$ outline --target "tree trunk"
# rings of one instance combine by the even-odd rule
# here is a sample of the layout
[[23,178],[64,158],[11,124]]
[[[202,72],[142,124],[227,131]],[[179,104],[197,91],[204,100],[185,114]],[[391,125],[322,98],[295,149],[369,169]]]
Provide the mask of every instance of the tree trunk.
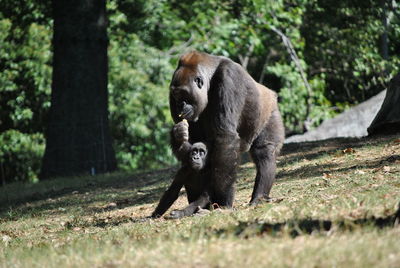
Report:
[[400,73],[391,79],[384,101],[380,109],[368,129],[369,136],[373,135],[382,134],[391,134],[400,133]]
[[46,135],[46,148],[40,177],[44,179],[59,176],[67,176],[79,174],[95,174],[115,170],[116,166],[115,154],[112,145],[108,119],[108,110],[107,75],[108,71],[107,48],[108,42],[106,29],[107,24],[105,0],[53,0],[54,33],[53,38],[53,68],[51,105]]

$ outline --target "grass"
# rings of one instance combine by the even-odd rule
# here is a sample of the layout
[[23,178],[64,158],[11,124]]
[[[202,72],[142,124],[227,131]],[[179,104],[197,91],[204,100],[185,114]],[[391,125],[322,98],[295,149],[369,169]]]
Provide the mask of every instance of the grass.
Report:
[[[15,184],[0,188],[0,267],[224,267],[400,267],[400,232],[398,207],[400,199],[400,138],[395,136],[365,139],[337,139],[319,142],[303,143],[285,145],[278,164],[278,178],[272,190],[273,202],[251,207],[247,205],[251,194],[255,173],[254,165],[249,162],[243,163],[239,170],[234,210],[215,210],[204,216],[191,216],[179,220],[145,219],[150,215],[162,193],[168,185],[176,168],[136,174],[116,173],[95,177],[63,178],[31,185]],[[187,204],[183,193],[172,208],[182,208]]]

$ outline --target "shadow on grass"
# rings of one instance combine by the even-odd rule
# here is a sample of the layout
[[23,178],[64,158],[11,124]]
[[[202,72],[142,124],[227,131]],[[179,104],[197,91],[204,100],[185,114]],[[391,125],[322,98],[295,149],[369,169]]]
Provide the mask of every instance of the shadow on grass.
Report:
[[302,179],[306,179],[310,177],[322,176],[324,172],[325,173],[329,173],[336,172],[340,173],[358,169],[376,169],[388,164],[393,163],[400,159],[400,155],[394,155],[387,157],[387,156],[376,159],[373,161],[368,161],[360,162],[355,165],[347,166],[343,167],[343,164],[324,164],[318,165],[312,164],[308,165],[304,165],[300,168],[292,170],[282,170],[278,172],[276,177],[278,181],[279,180],[286,181]]
[[217,236],[230,235],[234,235],[243,238],[266,235],[277,236],[286,234],[293,238],[302,235],[306,235],[322,233],[328,233],[331,231],[352,231],[364,228],[388,228],[398,226],[400,223],[400,202],[399,204],[399,208],[394,214],[386,217],[371,217],[352,220],[342,220],[332,221],[328,220],[308,219],[290,220],[286,222],[272,224],[263,222],[240,222],[238,225],[224,229],[220,229],[215,232]]
[[370,137],[356,138],[336,138],[318,141],[295,143],[284,144],[281,154],[283,157],[283,162],[287,165],[289,165],[303,159],[312,160],[317,158],[324,154],[334,154],[338,152],[347,148],[357,149],[358,148],[364,147],[367,145],[371,146],[375,146],[381,144],[387,144],[393,137],[393,139],[398,136],[394,135],[392,136],[387,136],[368,138]]
[[82,229],[95,227],[102,228],[106,228],[115,227],[123,224],[130,223],[145,222],[150,221],[150,217],[146,217],[136,218],[125,215],[120,215],[122,216],[104,217],[92,217],[92,219],[88,220],[84,220],[76,219],[66,222],[64,226],[67,229],[84,228]]
[[[357,149],[367,145],[374,146],[381,144],[387,144],[393,137],[393,139],[398,136],[388,136],[369,138],[370,137],[358,138],[337,138],[318,141],[295,143],[284,144],[279,161],[278,166],[289,166],[302,160],[314,160],[325,155],[340,155],[341,151],[347,148]],[[400,155],[392,155],[392,156],[379,159],[375,161],[367,161],[356,165],[339,168],[339,164],[332,163],[316,165],[314,164],[304,165],[300,168],[293,170],[280,170],[277,174],[277,179],[282,180],[293,180],[306,179],[310,177],[321,176],[325,173],[337,172],[341,172],[359,168],[376,168],[381,166],[387,162],[394,162],[400,159]],[[252,161],[250,156],[247,154],[242,154],[242,164],[247,163]]]
[[[399,209],[393,214],[386,217],[371,217],[352,220],[342,220],[332,221],[328,220],[308,219],[290,220],[285,222],[272,224],[258,221],[252,222],[239,222],[239,224],[231,227],[216,230],[207,234],[216,236],[233,235],[242,238],[248,238],[256,236],[268,235],[273,236],[278,236],[286,234],[293,238],[302,235],[306,235],[322,233],[328,233],[331,231],[353,231],[365,228],[390,228],[400,225],[400,202]],[[80,228],[87,228],[94,227],[105,228],[118,226],[122,224],[130,223],[145,222],[150,221],[149,217],[136,218],[125,215],[120,216],[106,217],[94,217],[89,220],[83,220],[77,219],[70,221],[65,224],[65,228],[69,229]]]
[[[16,220],[22,215],[25,217],[40,217],[42,216],[70,214],[70,208],[80,208],[82,211],[78,214],[90,215],[121,209],[126,207],[135,206],[157,202],[161,196],[161,193],[165,191],[165,187],[159,186],[161,187],[154,188],[147,190],[145,194],[141,195],[132,192],[131,196],[127,198],[110,198],[101,194],[85,199],[82,196],[74,195],[70,197],[58,199],[55,201],[50,199],[46,199],[39,203],[33,205],[27,202],[18,205],[10,206],[8,209],[0,210],[0,223],[3,217],[4,220]],[[92,206],[96,202],[107,203],[107,205],[101,206]]]
[[[165,188],[162,182],[169,181],[176,171],[176,167],[167,169],[132,175],[123,174],[119,175],[110,175],[107,177],[82,177],[82,181],[78,183],[68,182],[72,179],[58,179],[44,182],[45,186],[35,185],[25,193],[18,193],[18,189],[14,189],[8,193],[9,198],[2,196],[0,206],[0,217],[5,216],[10,210],[14,210],[21,214],[39,215],[43,212],[59,208],[66,209],[69,207],[80,207],[87,212],[101,212],[109,210],[124,208],[128,206],[144,204],[155,202],[161,195]],[[95,208],[88,206],[94,202],[114,203],[114,206],[107,206],[100,208]],[[63,214],[59,210],[57,213]],[[110,195],[116,196],[110,198]]]

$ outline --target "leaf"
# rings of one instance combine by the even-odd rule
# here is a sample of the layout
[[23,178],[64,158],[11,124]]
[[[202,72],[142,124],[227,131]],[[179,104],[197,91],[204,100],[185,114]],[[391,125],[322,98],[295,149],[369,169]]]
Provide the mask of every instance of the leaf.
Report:
[[385,166],[382,168],[383,172],[390,172],[391,170],[392,169],[388,166]]
[[11,237],[7,235],[3,235],[2,238],[2,242],[6,245],[4,246],[8,246],[8,245],[12,239],[11,238]]
[[352,148],[351,147],[344,149],[342,152],[345,154],[354,154],[355,152],[356,151]]

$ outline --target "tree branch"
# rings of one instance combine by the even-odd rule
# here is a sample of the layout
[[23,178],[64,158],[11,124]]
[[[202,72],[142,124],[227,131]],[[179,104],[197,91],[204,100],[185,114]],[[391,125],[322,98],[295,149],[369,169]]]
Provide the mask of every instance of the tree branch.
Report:
[[239,59],[243,68],[246,69],[247,69],[247,68],[251,54],[253,53],[254,48],[254,44],[252,43],[249,48],[245,56],[239,55]]
[[171,47],[168,51],[164,52],[165,55],[169,57],[175,54],[176,53],[182,53],[180,52],[186,49],[186,48],[190,46],[193,41],[193,35],[191,32],[191,35],[189,39],[183,43],[177,46],[175,46]]
[[312,94],[312,90],[306,78],[306,76],[302,67],[301,66],[300,61],[290,39],[278,29],[274,26],[270,26],[270,29],[276,33],[280,36],[292,60],[293,60],[306,88],[308,96],[307,100],[306,115],[306,121],[304,125],[307,131],[309,129],[309,125],[311,121],[310,118],[309,119],[312,104],[311,99]]

